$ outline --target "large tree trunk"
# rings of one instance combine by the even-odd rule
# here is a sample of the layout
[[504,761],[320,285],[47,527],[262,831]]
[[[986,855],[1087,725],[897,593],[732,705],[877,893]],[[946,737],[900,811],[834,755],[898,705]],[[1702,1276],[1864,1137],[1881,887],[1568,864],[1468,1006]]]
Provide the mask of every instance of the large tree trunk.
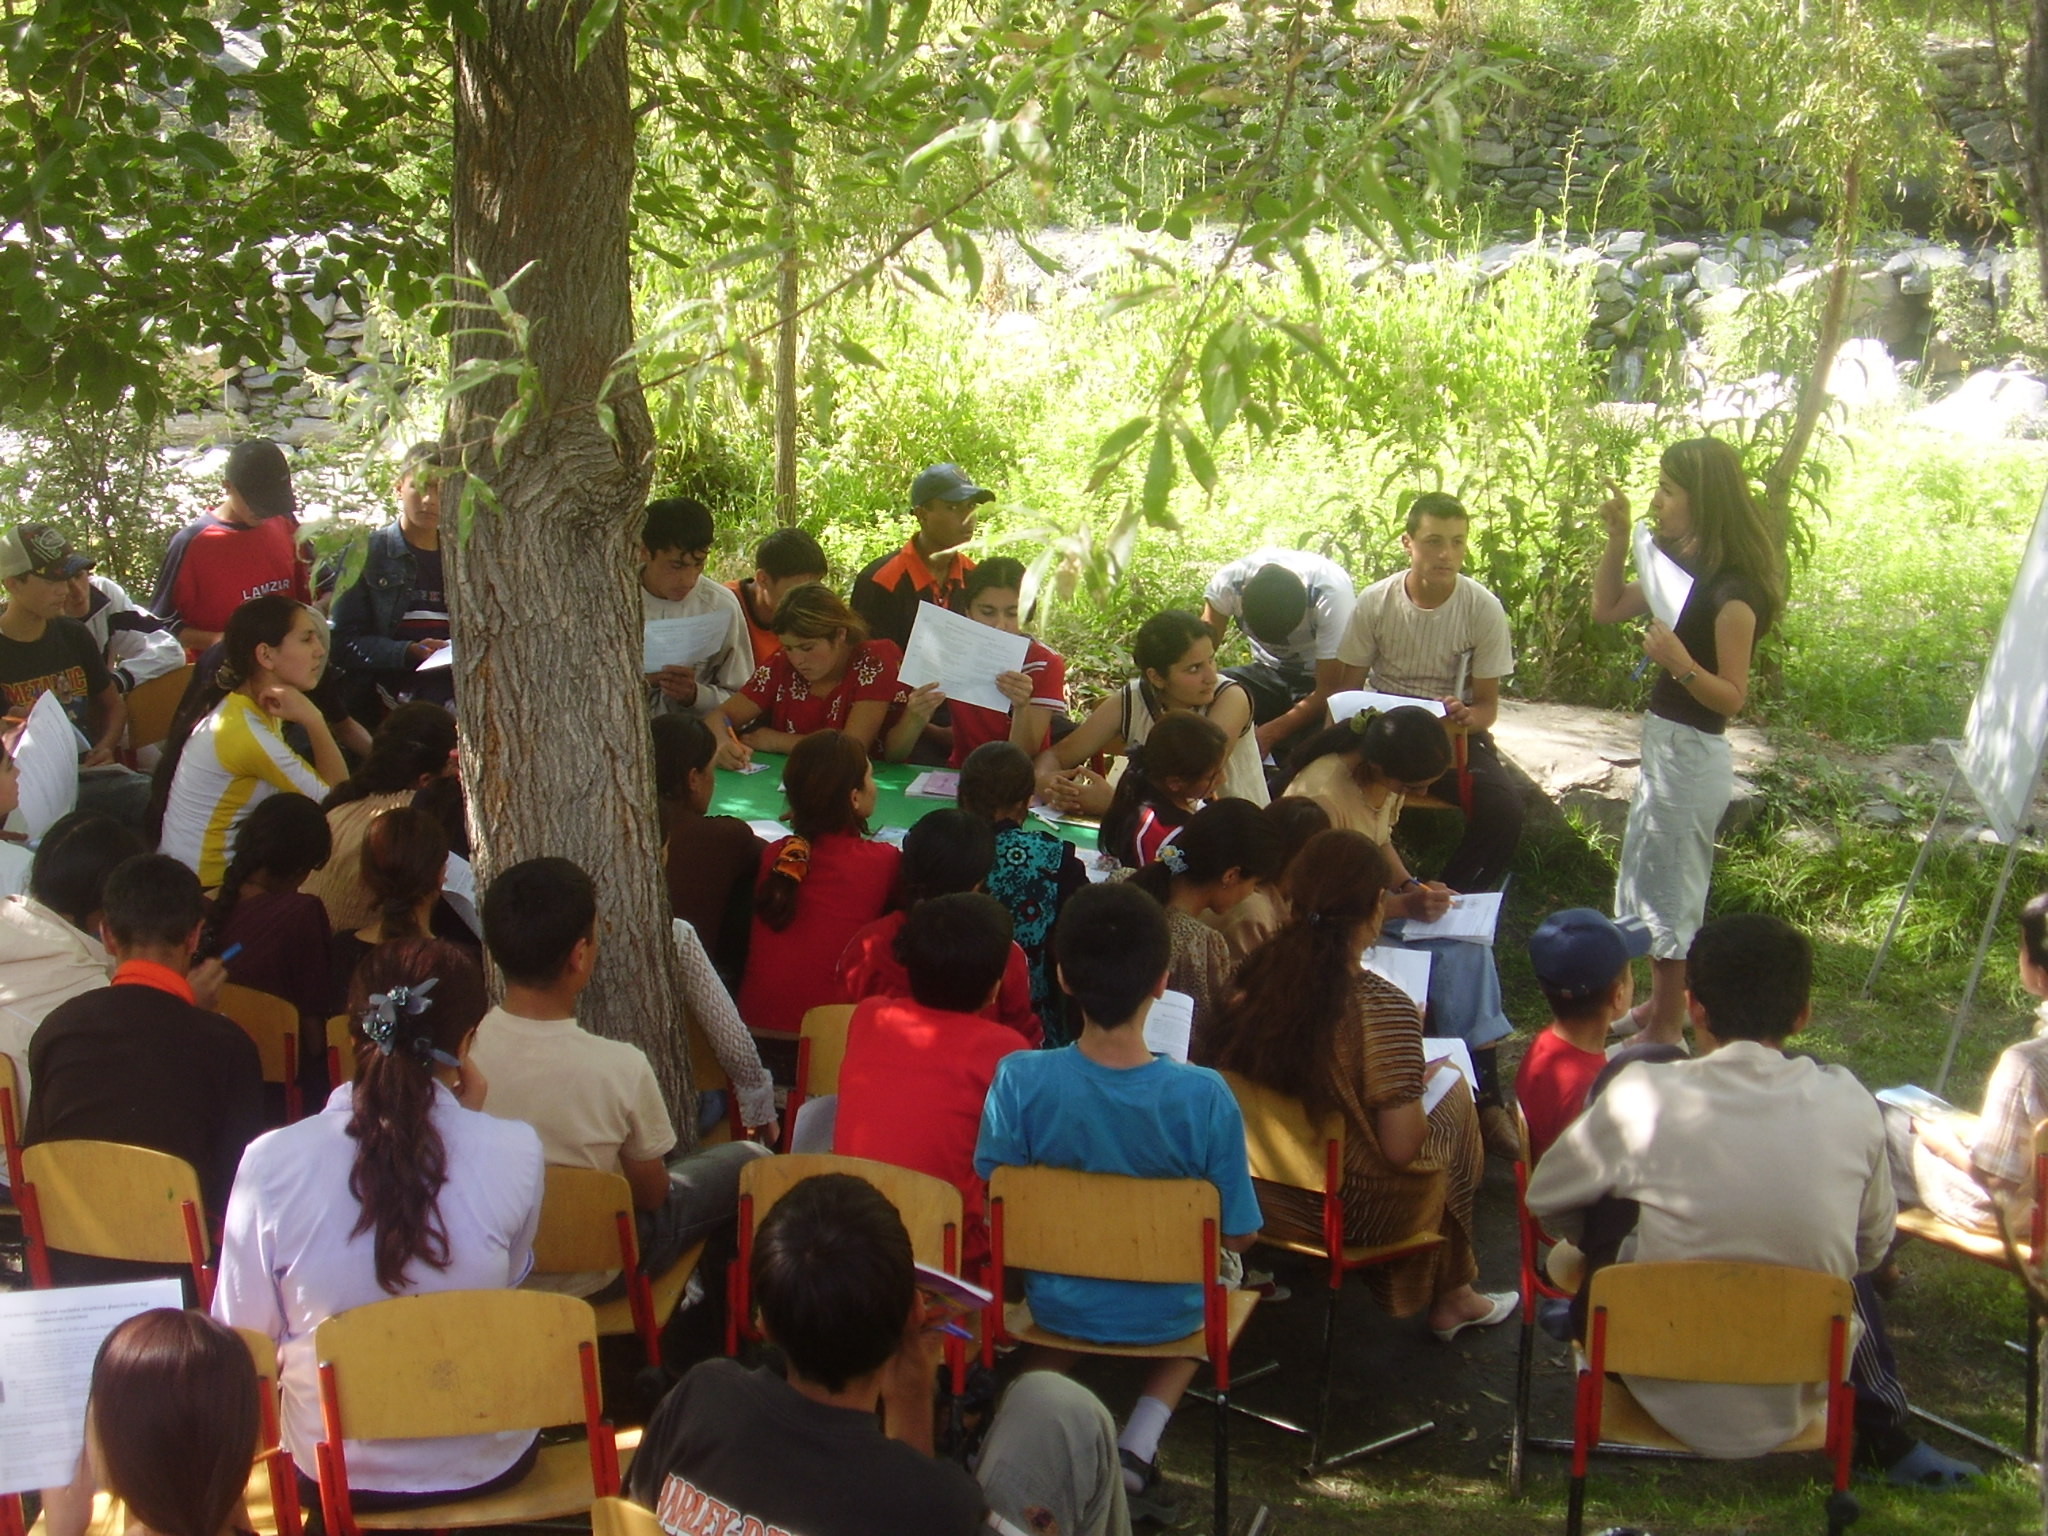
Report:
[[[661,873],[631,562],[651,471],[651,424],[636,381],[611,390],[612,433],[595,407],[613,362],[630,347],[629,194],[635,163],[623,23],[612,25],[579,69],[573,50],[587,0],[533,6],[526,0],[482,0],[489,31],[479,40],[457,32],[453,244],[455,271],[499,287],[524,269],[509,298],[530,324],[525,362],[539,395],[531,416],[500,453],[492,448],[493,426],[519,395],[509,378],[458,396],[447,424],[477,491],[471,525],[448,545],[463,770],[481,884],[512,863],[543,854],[570,858],[593,875],[599,893],[600,961],[580,1017],[594,1031],[638,1044],[651,1059],[687,1142],[695,1126],[679,979]],[[518,355],[488,308],[459,312],[453,362]]]

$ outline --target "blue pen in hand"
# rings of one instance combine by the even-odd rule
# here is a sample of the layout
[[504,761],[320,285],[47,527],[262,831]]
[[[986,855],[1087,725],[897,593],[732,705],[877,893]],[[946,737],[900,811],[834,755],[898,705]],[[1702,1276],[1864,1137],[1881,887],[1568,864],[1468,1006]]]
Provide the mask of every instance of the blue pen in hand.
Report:
[[232,961],[243,949],[243,944],[238,942],[230,946],[219,955],[220,962],[224,965]]

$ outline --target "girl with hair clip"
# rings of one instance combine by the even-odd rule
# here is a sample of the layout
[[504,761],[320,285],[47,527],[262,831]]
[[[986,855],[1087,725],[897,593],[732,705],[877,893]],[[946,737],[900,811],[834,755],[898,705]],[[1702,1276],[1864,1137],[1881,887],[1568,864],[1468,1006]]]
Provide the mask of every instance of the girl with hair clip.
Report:
[[[1659,484],[1650,501],[1657,544],[1694,578],[1675,627],[1651,617],[1641,641],[1646,657],[1659,668],[1643,724],[1641,767],[1624,835],[1616,893],[1616,913],[1640,916],[1652,930],[1652,995],[1626,1018],[1647,1043],[1679,1043],[1685,1020],[1685,956],[1704,917],[1716,832],[1733,792],[1732,757],[1725,726],[1746,704],[1755,649],[1784,607],[1787,583],[1784,522],[1753,498],[1735,449],[1712,438],[1673,443],[1661,456]],[[1631,539],[1630,500],[1610,481],[1610,497],[1598,508],[1607,536],[1594,582],[1593,618],[1604,624],[1642,617],[1651,611],[1640,581],[1623,580]]]
[[[1051,745],[1050,730],[1053,719],[1065,713],[1065,663],[1062,657],[1032,637],[1020,670],[999,673],[993,681],[1010,704],[1007,714],[956,698],[950,701],[952,741],[949,763],[958,769],[977,746],[1005,740],[1031,755],[1045,750]],[[960,611],[976,622],[1009,634],[1021,634],[1020,597],[1026,574],[1022,563],[1006,556],[983,560],[968,573],[959,600]]]
[[[1378,938],[1391,871],[1385,849],[1354,830],[1330,830],[1309,839],[1289,874],[1290,910],[1286,924],[1239,967],[1234,995],[1211,1032],[1211,1063],[1301,1101],[1312,1117],[1338,1110],[1345,1120],[1343,1188],[1347,1244],[1389,1244],[1419,1230],[1439,1231],[1446,1243],[1414,1258],[1367,1271],[1378,1299],[1398,1317],[1427,1310],[1426,1324],[1447,1343],[1467,1327],[1497,1325],[1513,1313],[1518,1295],[1477,1292],[1472,1220],[1484,1158],[1472,1096],[1457,1084],[1425,1115],[1421,1101],[1430,1076],[1452,1068],[1447,1061],[1425,1062],[1421,1015],[1401,989],[1359,966],[1358,956]],[[1267,1232],[1322,1242],[1320,1199],[1270,1185],[1259,1188]],[[1441,1169],[1448,1183],[1440,1194],[1433,1177]]]
[[396,706],[378,726],[367,755],[354,773],[336,785],[323,802],[332,838],[332,855],[326,866],[311,877],[302,889],[323,901],[332,930],[339,932],[360,927],[372,917],[375,903],[361,877],[360,848],[371,821],[385,810],[412,804],[416,796],[443,779],[453,780],[457,765],[457,731],[454,717],[438,704],[416,700]]
[[[1449,769],[1454,753],[1440,717],[1418,706],[1402,706],[1386,712],[1368,709],[1319,733],[1301,748],[1282,796],[1311,798],[1327,812],[1334,827],[1359,832],[1383,849],[1389,881],[1382,923],[1412,918],[1430,922],[1443,914],[1456,893],[1440,883],[1422,881],[1410,873],[1391,840],[1407,797],[1424,793]],[[1488,1148],[1512,1161],[1520,1144],[1504,1105],[1499,1082],[1497,1045],[1514,1030],[1505,1013],[1492,947],[1453,939],[1407,940],[1397,928],[1384,934],[1381,943],[1431,953],[1427,1011],[1431,1033],[1464,1039],[1472,1053],[1482,1125]]]
[[[329,947],[330,971],[335,996],[346,995],[359,965],[376,947],[399,939],[428,937],[434,933],[434,920],[446,872],[448,849],[445,833],[437,819],[413,807],[400,807],[382,813],[372,821],[360,851],[362,877],[374,903],[370,920],[353,931],[335,933]],[[476,947],[457,941],[475,959]]]
[[1132,748],[1098,832],[1098,849],[1129,868],[1141,868],[1152,862],[1214,794],[1225,772],[1228,741],[1222,729],[1200,715],[1177,714],[1160,721],[1143,745]]
[[[315,610],[280,593],[245,601],[230,618],[223,641],[225,660],[194,700],[186,732],[172,731],[157,767],[151,805],[161,793],[160,848],[195,870],[208,890],[220,885],[242,825],[259,801],[278,792],[296,792],[318,800],[345,777],[346,767],[327,721],[309,696],[325,671],[329,649],[326,623]],[[285,723],[302,728],[312,748],[310,765],[283,740]]]
[[[995,859],[995,834],[989,822],[961,809],[949,807],[931,812],[909,829],[901,848],[896,897],[897,909],[858,930],[850,939],[835,968],[845,1002],[857,1002],[873,996],[910,997],[912,989],[901,936],[910,913],[923,902],[943,896],[983,891]],[[978,1012],[1014,1030],[1031,1046],[1039,1045],[1044,1034],[1032,1003],[1028,962],[1015,941],[995,999]]]
[[[278,1343],[285,1443],[304,1478],[315,1476],[315,1447],[322,1437],[314,1335],[321,1322],[337,1313],[399,1295],[516,1287],[529,1273],[544,1184],[540,1138],[529,1125],[481,1113],[488,1086],[468,1055],[488,1002],[480,969],[464,952],[439,940],[408,938],[378,947],[358,972],[349,996],[356,1057],[353,1081],[333,1090],[322,1113],[256,1139],[243,1158],[227,1208],[213,1313],[223,1323],[262,1331]],[[349,1444],[350,1487],[358,1507],[402,1508],[507,1486],[522,1477],[534,1459],[533,1431]]]
[[866,840],[867,824],[878,795],[865,746],[843,732],[828,730],[805,736],[791,753],[782,779],[792,834],[768,845],[762,853],[746,965],[738,1000],[741,1016],[751,1029],[796,1033],[808,1008],[843,1001],[832,965],[858,930],[883,914],[895,886],[900,858],[896,847]]
[[1228,747],[1221,795],[1265,805],[1270,798],[1254,728],[1250,695],[1239,681],[1221,676],[1215,662],[1215,635],[1196,613],[1168,609],[1147,620],[1133,640],[1133,659],[1140,675],[1094,708],[1080,725],[1038,757],[1036,765],[1040,797],[1060,810],[1100,816],[1110,805],[1113,791],[1104,776],[1085,766],[1098,753],[1122,753],[1145,743],[1160,722],[1176,712],[1204,715],[1224,732]]
[[247,1536],[244,1494],[260,1429],[258,1378],[247,1346],[231,1329],[199,1312],[160,1307],[125,1319],[104,1338],[93,1365],[84,1444],[72,1484],[43,1491],[46,1536],[83,1536],[94,1525],[94,1493],[104,1491],[125,1505],[126,1530],[134,1536]]
[[960,809],[988,821],[995,830],[995,856],[985,887],[1010,912],[1014,941],[1023,950],[1029,967],[1032,1003],[1044,1030],[1044,1044],[1054,1047],[1072,1042],[1079,1035],[1079,1019],[1070,1019],[1068,1000],[1057,981],[1050,941],[1065,899],[1088,884],[1088,876],[1073,845],[1049,831],[1026,827],[1036,783],[1030,757],[1009,742],[991,742],[975,749],[962,766],[958,799]]
[[1166,910],[1172,950],[1167,986],[1194,999],[1190,1059],[1207,1061],[1206,1027],[1225,1000],[1233,964],[1222,935],[1202,919],[1207,915],[1223,916],[1281,870],[1280,842],[1263,808],[1239,799],[1215,800],[1193,816],[1159,858],[1130,877],[1130,883],[1154,897]]
[[301,892],[302,881],[328,861],[331,845],[328,821],[316,803],[298,794],[279,794],[263,801],[246,821],[200,937],[196,957],[223,959],[229,981],[290,1000],[299,1009],[302,1077],[310,1087],[326,1092],[325,1023],[340,998],[330,982],[329,954],[332,937],[325,909],[317,898]]
[[[773,627],[782,649],[760,666],[742,690],[725,700],[708,720],[719,735],[718,767],[744,768],[755,750],[789,753],[808,735],[822,731],[844,732],[871,755],[884,751],[889,761],[905,761],[941,699],[934,684],[911,693],[897,681],[902,654],[892,641],[868,638],[865,624],[836,594],[818,582],[791,590],[778,607]],[[752,725],[744,742],[737,733]]]

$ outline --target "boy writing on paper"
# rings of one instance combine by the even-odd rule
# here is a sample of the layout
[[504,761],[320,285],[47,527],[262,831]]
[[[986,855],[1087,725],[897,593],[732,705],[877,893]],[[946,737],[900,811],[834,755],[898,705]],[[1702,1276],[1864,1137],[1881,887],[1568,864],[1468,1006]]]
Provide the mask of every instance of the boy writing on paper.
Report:
[[651,501],[643,526],[639,581],[644,622],[709,616],[725,623],[702,659],[667,663],[646,674],[650,709],[655,713],[684,712],[706,716],[746,684],[754,669],[753,647],[743,609],[733,592],[720,584],[702,580],[715,533],[711,513],[701,502],[687,496]]

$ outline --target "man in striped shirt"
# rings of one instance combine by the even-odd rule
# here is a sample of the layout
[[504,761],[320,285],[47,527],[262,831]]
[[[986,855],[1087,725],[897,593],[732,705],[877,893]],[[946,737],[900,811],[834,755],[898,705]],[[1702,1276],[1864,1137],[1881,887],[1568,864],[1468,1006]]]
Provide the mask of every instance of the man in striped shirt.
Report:
[[[1456,497],[1435,491],[1415,496],[1408,509],[1402,544],[1410,565],[1361,592],[1336,653],[1343,669],[1342,686],[1441,701],[1448,721],[1465,726],[1473,801],[1463,839],[1440,876],[1455,891],[1498,888],[1508,870],[1523,827],[1521,795],[1504,770],[1489,733],[1498,713],[1501,680],[1514,669],[1511,637],[1506,612],[1496,596],[1460,571],[1466,555],[1469,514]],[[1436,799],[1458,800],[1455,772],[1431,788]]]

